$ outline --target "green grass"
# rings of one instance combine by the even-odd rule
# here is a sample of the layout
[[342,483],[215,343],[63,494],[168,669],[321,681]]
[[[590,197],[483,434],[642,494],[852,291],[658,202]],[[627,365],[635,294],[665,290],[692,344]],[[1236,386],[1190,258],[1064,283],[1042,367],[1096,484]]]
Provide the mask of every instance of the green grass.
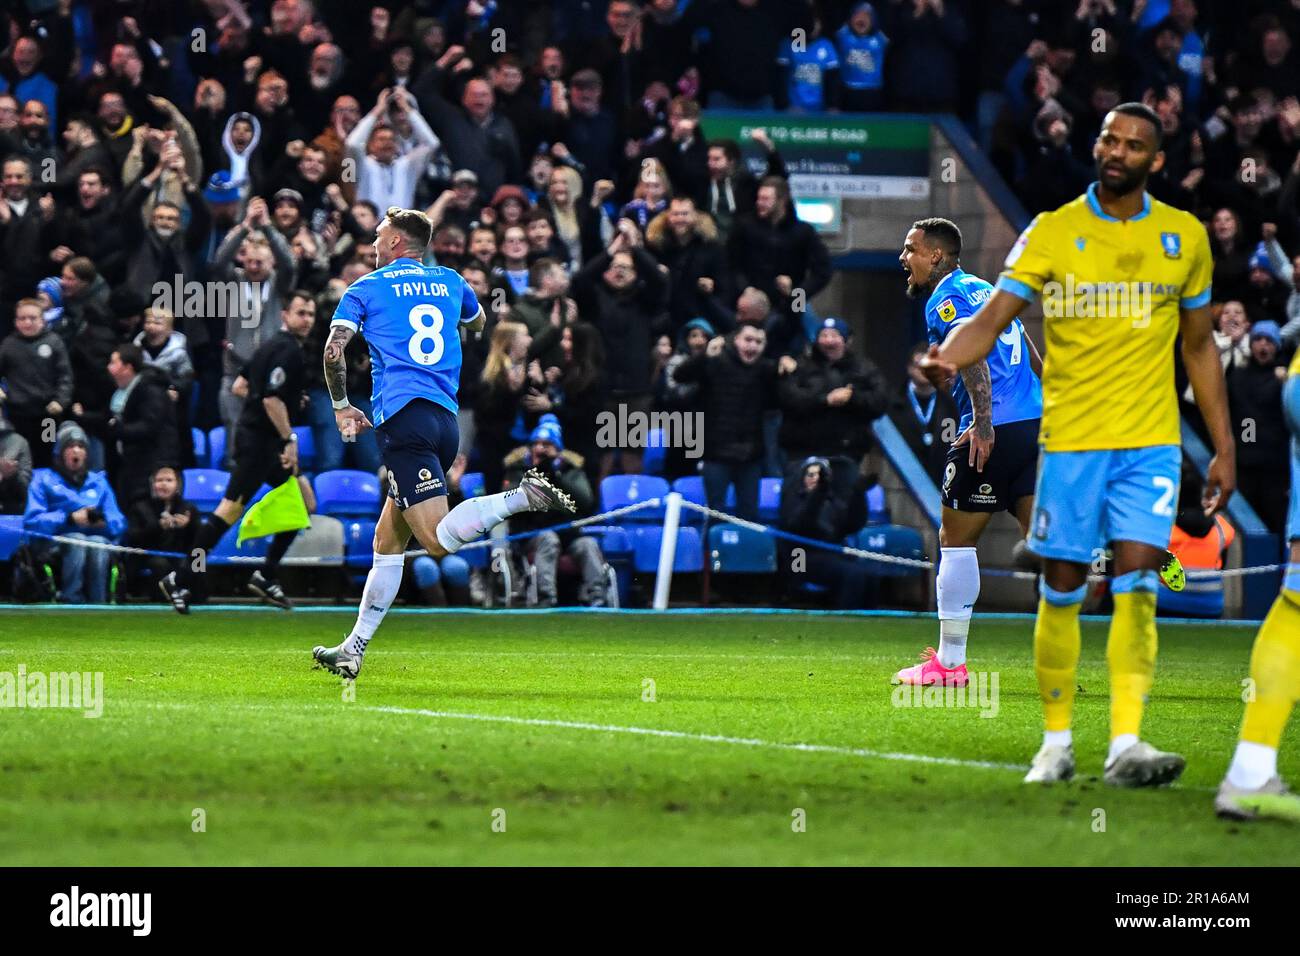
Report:
[[[372,646],[353,701],[345,701],[342,681],[309,667],[313,643],[334,643],[351,622],[350,614],[198,612],[185,621],[160,612],[0,612],[0,671],[104,671],[106,705],[100,720],[61,710],[0,709],[0,861],[28,865],[273,864],[1054,864],[1059,865],[1292,864],[1300,847],[1300,827],[1228,825],[1213,818],[1209,801],[1234,746],[1252,632],[1247,628],[1164,626],[1159,673],[1143,735],[1189,758],[1180,784],[1166,791],[1116,792],[1099,784],[1108,717],[1103,624],[1086,623],[1075,734],[1080,777],[1058,788],[1024,787],[1016,769],[950,765],[698,739],[377,711],[380,707],[589,723],[1025,766],[1039,744],[1040,714],[1030,661],[1030,622],[977,618],[972,630],[972,669],[999,672],[998,716],[982,719],[977,709],[904,709],[892,706],[888,676],[934,638],[930,619],[795,616],[391,615]],[[1300,750],[1293,726],[1283,747],[1282,773],[1300,779]],[[791,830],[796,807],[806,813],[806,833]],[[195,808],[206,813],[206,832],[191,831]],[[654,680],[656,702],[642,701],[644,680]],[[505,811],[505,833],[492,830],[497,808]]]

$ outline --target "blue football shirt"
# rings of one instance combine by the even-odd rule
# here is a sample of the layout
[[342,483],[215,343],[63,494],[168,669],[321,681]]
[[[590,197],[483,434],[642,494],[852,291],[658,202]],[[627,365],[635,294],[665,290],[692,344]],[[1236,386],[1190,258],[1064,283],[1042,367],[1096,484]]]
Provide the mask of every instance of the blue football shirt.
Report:
[[857,35],[847,23],[837,31],[835,38],[838,51],[842,82],[845,88],[852,90],[877,90],[883,88],[884,62],[889,40],[878,28],[864,36]]
[[[1042,384],[1032,369],[1025,330],[1017,317],[1000,336],[986,359],[990,372],[993,425],[1042,418]],[[926,322],[930,344],[941,344],[951,331],[971,318],[992,293],[993,285],[958,268],[943,278],[928,299],[926,307]],[[970,426],[973,420],[973,406],[960,376],[953,381],[952,395],[961,413],[959,432]]]
[[410,258],[399,258],[353,282],[341,298],[331,323],[362,333],[368,346],[372,365],[372,421],[377,427],[414,399],[426,399],[457,413],[457,393],[462,357],[458,324],[473,321],[481,308],[473,291],[456,271],[440,266],[426,266]]
[[793,40],[787,42],[777,61],[779,65],[789,70],[789,99],[792,107],[814,112],[822,111],[824,104],[824,79],[826,71],[839,69],[839,62],[835,46],[828,38],[817,38],[810,46],[803,44],[796,45]]

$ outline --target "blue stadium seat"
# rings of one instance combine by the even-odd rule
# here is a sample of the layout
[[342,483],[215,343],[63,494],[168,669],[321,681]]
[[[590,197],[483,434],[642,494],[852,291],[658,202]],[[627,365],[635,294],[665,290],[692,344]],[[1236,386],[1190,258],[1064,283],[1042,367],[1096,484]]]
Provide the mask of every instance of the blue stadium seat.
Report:
[[370,519],[348,519],[343,522],[344,534],[345,566],[350,569],[368,570],[371,566],[373,551],[373,539],[376,522]]
[[712,571],[719,573],[756,574],[769,574],[776,572],[776,552],[775,543],[771,536],[765,533],[744,527],[720,523],[709,528],[707,537]]
[[[639,573],[653,573],[657,571],[663,531],[662,526],[642,526],[631,529],[634,536],[634,568]],[[679,526],[673,568],[674,573],[696,573],[703,570],[703,550],[699,529],[691,526]]]
[[[668,482],[662,478],[646,475],[617,475],[605,478],[600,485],[600,500],[602,512],[611,510],[658,497],[662,499],[670,490]],[[657,507],[641,509],[624,517],[619,521],[638,523],[663,520],[664,510],[662,504]]]
[[[926,559],[922,537],[919,531],[913,528],[895,525],[867,526],[850,540],[850,544],[860,549],[913,559]],[[870,569],[873,574],[882,577],[903,577],[923,573],[923,569],[915,567],[875,561],[869,561]]]
[[383,502],[377,476],[368,472],[352,470],[335,470],[317,474],[314,484],[318,513],[338,517],[357,517],[378,518]]
[[197,467],[205,468],[210,466],[210,461],[208,455],[208,437],[200,428],[191,428],[194,453]]
[[644,450],[642,462],[642,468],[644,473],[649,475],[662,476],[665,467],[666,451],[663,442],[663,433],[661,429],[651,429],[647,437],[647,446]]
[[483,495],[485,491],[484,473],[480,472],[467,472],[462,474],[460,482],[460,488],[462,493],[465,498],[470,498]]
[[208,463],[211,468],[218,469],[223,468],[226,445],[226,431],[224,426],[217,426],[209,432],[207,441],[208,457]]
[[[671,490],[681,494],[685,500],[703,506],[707,506],[707,501],[702,476],[686,476],[673,481]],[[695,524],[704,524],[705,514],[693,509],[682,509],[682,523]],[[734,485],[728,485],[723,510],[729,513],[734,513],[736,504],[736,493]]]
[[628,529],[616,526],[593,526],[583,528],[584,533],[596,537],[603,553],[607,559],[620,558],[630,558],[634,552],[633,541]]
[[223,498],[230,476],[222,470],[206,468],[196,468],[184,470],[184,493],[186,498],[193,502],[200,512],[211,513]]
[[606,562],[614,570],[620,606],[627,606],[631,591],[634,557],[635,555],[633,529],[616,526],[590,525],[583,528],[583,532],[596,538]]
[[302,472],[313,472],[316,459],[316,453],[313,430],[308,426],[293,427],[293,432],[297,435],[298,445],[299,467]]
[[0,560],[8,560],[22,543],[23,529],[23,515],[0,515]]
[[1196,576],[1189,576],[1183,592],[1174,592],[1164,587],[1157,588],[1157,611],[1162,613],[1204,618],[1222,618],[1224,611],[1224,582],[1221,575],[1209,575],[1199,570]]
[[865,491],[868,516],[867,520],[869,525],[879,525],[888,524],[890,516],[884,489],[878,483]]
[[[685,501],[704,506],[706,502],[704,487],[702,478],[697,475],[680,477],[672,482],[672,490],[682,495]],[[681,515],[681,520],[683,524],[702,525],[705,517],[703,513],[689,508],[683,508]]]
[[774,525],[779,521],[782,479],[778,477],[763,477],[760,482],[759,507],[759,520],[765,524]]
[[227,530],[211,553],[209,558],[214,559],[234,557],[249,558],[264,558],[269,548],[271,537],[250,538],[243,543],[242,547],[237,547],[236,542],[242,520]]

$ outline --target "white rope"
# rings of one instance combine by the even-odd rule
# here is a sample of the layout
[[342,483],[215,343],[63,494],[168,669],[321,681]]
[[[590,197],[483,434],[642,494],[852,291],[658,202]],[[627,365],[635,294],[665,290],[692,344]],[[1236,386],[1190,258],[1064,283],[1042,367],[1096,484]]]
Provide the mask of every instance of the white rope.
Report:
[[[26,531],[21,534],[61,544],[109,551],[126,555],[180,557],[185,558],[192,556],[150,550],[89,538],[85,539]],[[876,561],[927,570],[936,567],[930,560],[909,558],[842,545],[827,544],[827,550]],[[662,505],[662,499],[656,497],[555,526],[560,529],[606,523],[623,516]],[[1276,563],[1267,565],[1219,570],[1205,569],[1188,569],[1185,573],[1190,581],[1274,573],[1285,568],[1285,564]],[[770,533],[777,529],[692,502],[684,499],[683,507],[690,508],[711,518],[762,533]],[[286,563],[294,565],[321,564],[337,565],[341,558],[334,556],[311,556],[292,559]],[[489,538],[465,544],[460,550],[499,546],[509,540]],[[234,564],[262,562],[262,558],[250,555],[231,554],[222,557],[223,561]],[[1010,570],[998,575],[1031,581],[1039,576],[1036,571]],[[1088,581],[1108,580],[1105,575],[1089,574]],[[410,557],[427,553],[422,549],[405,552]]]
[[[928,570],[933,569],[934,565],[930,560],[909,558],[878,552],[874,552],[850,546],[825,543],[827,550],[857,557],[865,558],[881,562]],[[780,530],[725,513],[694,502],[683,500],[683,506],[697,511],[717,520],[723,521],[763,533],[769,533]]]

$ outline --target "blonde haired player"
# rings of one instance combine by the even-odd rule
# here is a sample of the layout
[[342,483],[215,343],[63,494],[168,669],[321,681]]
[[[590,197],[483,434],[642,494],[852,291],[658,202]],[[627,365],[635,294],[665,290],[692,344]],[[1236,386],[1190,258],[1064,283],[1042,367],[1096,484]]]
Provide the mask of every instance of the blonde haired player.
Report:
[[1300,694],[1300,353],[1292,361],[1283,394],[1283,405],[1291,432],[1291,496],[1287,531],[1290,553],[1282,588],[1259,631],[1251,657],[1250,672],[1255,694],[1247,705],[1234,757],[1216,796],[1215,811],[1222,817],[1245,820],[1267,817],[1300,822],[1300,797],[1288,790],[1277,771],[1277,754],[1283,732]]
[[[515,489],[465,500],[449,510],[446,472],[451,469],[459,445],[457,393],[462,361],[460,328],[481,332],[487,318],[472,289],[459,274],[448,268],[422,264],[434,231],[429,218],[419,211],[390,207],[375,234],[376,269],[349,285],[335,311],[324,353],[324,376],[335,408],[336,424],[345,439],[373,426],[388,478],[388,494],[374,533],[372,566],[365,584],[356,623],[344,641],[335,647],[314,646],[313,658],[322,668],[351,680],[358,677],[368,645],[400,589],[407,545],[412,537],[435,559],[486,536],[494,526],[523,511],[574,510],[573,500],[537,471],[529,470]],[[373,423],[347,399],[345,347],[356,333],[363,334],[371,356]]]
[[1108,113],[1093,149],[1099,179],[1079,198],[1035,219],[1012,248],[992,298],[921,362],[933,379],[940,380],[982,360],[1025,304],[1042,294],[1046,343],[1043,379],[1042,455],[1029,548],[1044,559],[1043,584],[1034,633],[1035,667],[1045,715],[1045,738],[1024,781],[1046,783],[1071,779],[1075,768],[1071,729],[1080,643],[1079,613],[1090,563],[1109,542],[1114,552],[1113,607],[1107,650],[1111,695],[1110,747],[1105,764],[1105,782],[1122,787],[1155,786],[1175,780],[1185,767],[1182,756],[1160,751],[1138,737],[1145,701],[1153,683],[1156,657],[1155,592],[1174,518],[1181,469],[1180,422],[1174,383],[1173,345],[1181,332],[1183,361],[1216,451],[1208,469],[1204,505],[1208,514],[1224,506],[1235,485],[1235,452],[1209,306],[1212,263],[1205,229],[1195,217],[1151,198],[1145,189],[1148,176],[1164,165],[1157,114],[1139,103],[1125,103]]

